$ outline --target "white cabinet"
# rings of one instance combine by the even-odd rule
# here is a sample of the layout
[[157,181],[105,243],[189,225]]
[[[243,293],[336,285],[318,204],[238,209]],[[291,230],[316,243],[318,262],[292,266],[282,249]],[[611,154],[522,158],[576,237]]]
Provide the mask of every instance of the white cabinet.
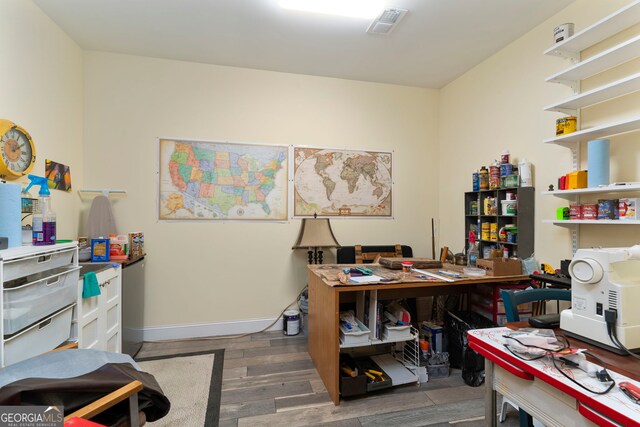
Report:
[[80,278],[78,287],[77,322],[79,348],[89,348],[120,353],[122,349],[121,298],[122,277],[120,264],[101,264],[96,272],[96,276],[100,289],[100,295],[87,298],[82,298],[83,278]]
[[[569,58],[573,63],[564,70],[549,77],[545,81],[567,85],[573,88],[574,95],[544,108],[545,111],[555,111],[575,115],[580,119],[581,109],[640,90],[640,73],[637,69],[631,74],[580,94],[580,81],[596,74],[640,57],[640,35],[636,34],[621,42],[585,60],[581,60],[580,56],[583,51],[628,28],[640,23],[640,0],[635,0],[624,7],[545,51],[547,55]],[[640,131],[640,116],[634,115],[614,122],[602,123],[592,127],[545,140],[544,142],[563,146],[571,149],[574,170],[579,169],[580,143],[600,138],[608,138],[623,133]],[[604,194],[627,193],[626,197],[639,197],[628,193],[640,193],[640,185],[612,186],[607,187],[548,191],[541,194],[559,197],[579,203],[582,196]],[[572,248],[575,253],[578,247],[578,225],[583,224],[610,225],[630,225],[640,223],[635,220],[545,220],[544,222],[572,228]]]
[[72,323],[74,306],[77,300],[75,287],[78,279],[77,246],[74,242],[47,246],[27,246],[0,250],[0,315],[3,319],[0,323],[0,365],[5,366],[51,350],[70,339],[76,339]]

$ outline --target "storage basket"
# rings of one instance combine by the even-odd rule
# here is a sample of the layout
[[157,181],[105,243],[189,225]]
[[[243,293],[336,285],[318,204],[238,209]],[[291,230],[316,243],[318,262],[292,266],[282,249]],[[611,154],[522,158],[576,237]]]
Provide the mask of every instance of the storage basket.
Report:
[[5,340],[4,349],[4,365],[6,366],[35,356],[51,350],[69,339],[71,332],[71,323],[74,304],[46,318],[27,329]]
[[5,283],[5,287],[3,291],[3,313],[4,335],[11,335],[53,313],[60,309],[76,302],[78,293],[80,267],[71,267],[59,268],[45,272],[31,275]]

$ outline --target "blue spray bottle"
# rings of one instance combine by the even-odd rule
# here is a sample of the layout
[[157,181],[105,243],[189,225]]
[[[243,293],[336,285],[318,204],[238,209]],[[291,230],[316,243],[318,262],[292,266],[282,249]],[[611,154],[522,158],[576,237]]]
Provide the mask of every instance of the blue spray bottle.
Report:
[[31,182],[23,192],[26,193],[34,185],[40,186],[39,199],[37,210],[33,215],[32,245],[48,245],[55,244],[56,240],[56,215],[51,208],[50,192],[48,186],[49,179],[34,175],[27,175]]

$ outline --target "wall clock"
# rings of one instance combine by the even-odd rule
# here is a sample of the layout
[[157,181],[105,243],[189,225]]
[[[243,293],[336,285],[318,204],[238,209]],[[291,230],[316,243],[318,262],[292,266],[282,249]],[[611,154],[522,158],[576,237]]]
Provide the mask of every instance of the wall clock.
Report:
[[35,147],[31,137],[25,129],[8,120],[0,119],[0,178],[12,180],[20,177],[29,173],[34,165],[36,157]]

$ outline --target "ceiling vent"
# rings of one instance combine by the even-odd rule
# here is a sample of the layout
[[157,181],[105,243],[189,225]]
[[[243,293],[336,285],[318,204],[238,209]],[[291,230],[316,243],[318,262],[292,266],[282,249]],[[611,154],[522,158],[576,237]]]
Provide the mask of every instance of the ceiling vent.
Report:
[[367,30],[367,33],[374,34],[379,34],[386,35],[390,33],[402,19],[407,12],[407,9],[388,8],[383,11],[380,16],[379,16],[372,22]]

